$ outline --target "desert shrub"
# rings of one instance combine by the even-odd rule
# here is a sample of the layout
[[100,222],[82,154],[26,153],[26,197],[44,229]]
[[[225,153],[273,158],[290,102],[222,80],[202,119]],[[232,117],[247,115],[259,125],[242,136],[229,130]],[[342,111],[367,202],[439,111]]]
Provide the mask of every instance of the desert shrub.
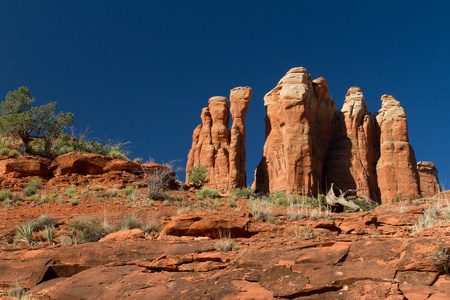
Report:
[[121,159],[128,160],[128,159],[125,154],[118,150],[111,150],[108,154],[108,156],[110,156],[117,159]]
[[257,220],[272,222],[274,219],[273,207],[271,203],[266,202],[262,201],[252,201],[251,204],[252,216]]
[[214,189],[208,188],[204,188],[196,191],[196,192],[198,199],[214,199],[219,197],[220,196],[218,191]]
[[237,207],[237,201],[233,199],[228,199],[227,202],[227,206],[230,207]]
[[238,198],[251,199],[252,197],[256,197],[256,195],[250,188],[246,187],[247,188],[238,188],[234,189],[231,193],[233,197]]
[[46,239],[50,246],[54,244],[55,230],[56,232],[55,226],[51,225],[52,226],[46,225],[42,233],[44,238]]
[[71,198],[76,198],[77,194],[76,189],[73,185],[72,187],[66,189],[65,194],[67,196]]
[[19,284],[14,284],[16,285],[12,286],[8,293],[8,296],[12,297],[15,299],[26,299],[29,295],[29,290]]
[[73,241],[71,237],[66,235],[64,235],[60,237],[60,244],[63,245],[72,245],[73,243]]
[[104,188],[100,185],[96,185],[93,187],[93,191],[97,191],[95,192],[99,191],[102,191],[103,189]]
[[141,228],[142,225],[136,213],[131,213],[123,220],[121,226],[121,230],[129,230],[139,228]]
[[94,217],[89,219],[82,219],[74,221],[69,224],[70,227],[80,233],[80,241],[95,242],[99,240],[108,234],[109,230],[103,227],[101,221],[98,217]]
[[304,219],[308,217],[308,215],[304,212],[297,209],[298,210],[296,210],[289,208],[288,209],[286,214],[286,218],[295,221]]
[[177,215],[189,212],[190,211],[190,207],[186,206],[183,206],[179,208],[176,213]]
[[275,203],[275,204],[281,208],[285,208],[289,206],[290,202],[289,199],[284,193],[280,192],[276,192],[272,194],[271,198]]
[[139,157],[137,159],[136,157],[133,161],[137,163],[142,163],[143,159]]
[[40,231],[49,226],[54,226],[55,224],[55,219],[47,215],[42,215],[33,221],[34,227],[34,228],[36,231]]
[[41,181],[39,177],[36,177],[27,183],[25,188],[23,191],[23,192],[26,196],[30,196],[34,195],[40,190],[41,186]]
[[439,203],[434,203],[436,204],[431,205],[424,210],[422,215],[419,217],[417,221],[413,226],[411,234],[415,234],[419,232],[423,229],[430,228],[435,226],[438,225],[438,218],[442,213],[442,209]]
[[106,196],[109,197],[117,197],[119,194],[119,190],[117,189],[108,189],[106,192]]
[[27,201],[32,202],[38,205],[41,204],[41,199],[39,195],[35,194],[30,196],[27,198]]
[[223,251],[226,252],[231,251],[235,251],[239,249],[239,248],[235,240],[228,238],[221,238],[214,243],[215,248],[219,251]]
[[33,233],[35,226],[33,222],[29,222],[25,224],[18,227],[17,230],[17,236],[16,234],[17,241],[22,241],[27,243],[30,245],[36,245],[36,243],[33,238]]
[[158,233],[162,230],[163,226],[162,225],[155,217],[151,217],[146,223],[141,226],[141,230],[149,234],[153,234]]
[[9,155],[16,156],[20,155],[19,154],[19,151],[15,149],[11,149],[13,150],[10,150]]
[[1,148],[0,151],[0,155],[2,156],[11,154],[10,153],[10,149],[8,148]]
[[306,226],[305,227],[297,226],[298,227],[294,227],[295,236],[297,237],[304,238],[316,238],[324,234],[324,232],[322,231],[318,233],[315,233],[313,229]]
[[50,203],[54,201],[56,196],[58,195],[55,193],[50,193],[52,194],[48,194],[42,197],[42,202]]
[[163,200],[171,200],[172,198],[166,191],[168,185],[173,179],[173,171],[170,165],[163,168],[156,168],[150,171],[146,172],[146,176],[148,187],[148,195],[149,199],[165,201]]
[[448,250],[449,249],[445,248],[444,249],[440,249],[436,250],[434,254],[431,257],[431,258],[438,270],[440,274],[445,274],[449,275],[450,273],[450,254],[448,254]]
[[4,190],[0,191],[0,201],[3,201],[7,199],[13,199],[13,193],[9,190]]
[[199,164],[199,165],[193,167],[188,173],[188,181],[191,182],[195,186],[199,188],[210,181],[207,178],[207,168]]

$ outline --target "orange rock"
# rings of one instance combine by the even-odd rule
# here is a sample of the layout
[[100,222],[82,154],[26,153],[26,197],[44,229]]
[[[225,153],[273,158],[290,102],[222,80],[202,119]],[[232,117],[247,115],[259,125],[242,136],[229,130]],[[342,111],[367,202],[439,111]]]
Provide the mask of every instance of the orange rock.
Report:
[[381,202],[388,202],[392,201],[399,195],[404,199],[408,199],[420,195],[419,177],[414,152],[409,142],[406,114],[399,101],[395,100],[394,96],[386,95],[381,96],[382,107],[378,112],[376,119],[380,128],[380,156],[376,167],[378,187],[380,188],[381,196]]
[[424,197],[431,197],[439,193],[441,189],[437,175],[438,172],[433,162],[417,162],[417,169],[419,174],[420,180],[420,186],[421,192]]
[[127,160],[123,159],[115,159],[110,161],[106,164],[106,165],[103,170],[106,172],[113,171],[123,171],[131,173],[136,172],[142,172],[143,170],[141,166],[141,164]]
[[51,164],[51,170],[55,176],[73,173],[86,174],[100,174],[104,172],[104,169],[108,162],[114,159],[113,158],[97,154],[80,152],[72,152],[57,157]]
[[15,173],[15,177],[37,176],[42,177],[47,177],[49,174],[50,164],[50,160],[48,159],[37,156],[20,156],[16,157],[12,156],[2,156],[0,159],[0,175],[5,175]]
[[[245,162],[245,115],[247,111],[251,95],[251,88],[247,87],[239,87],[232,90],[230,98],[232,99],[231,110],[232,116],[234,120],[231,134],[228,127],[229,123],[229,102],[227,98],[218,96],[210,98],[208,103],[208,107],[203,108],[201,116],[202,124],[198,125],[193,134],[193,141],[191,149],[188,155],[188,160],[186,168],[186,173],[199,164],[207,168],[207,174],[209,181],[207,185],[209,187],[223,190],[227,190],[231,187],[246,187]],[[189,183],[188,176],[185,183]]]
[[297,192],[305,192],[309,194],[317,194],[321,189],[323,164],[331,137],[332,122],[335,114],[335,103],[328,91],[328,87],[325,79],[319,78],[313,81],[305,68],[292,68],[279,82],[275,88],[265,95],[264,102],[266,109],[266,138],[262,158],[255,173],[255,180],[253,187],[259,191],[272,192],[276,191]]
[[120,241],[133,240],[137,240],[144,239],[145,237],[145,233],[140,229],[135,228],[137,229],[127,230],[122,230],[109,234],[103,238],[99,240],[99,242],[112,241],[116,241],[116,242]]
[[334,135],[327,153],[325,164],[325,180],[324,185],[327,186],[332,183],[344,191],[348,189],[363,189],[357,193],[363,194],[375,201],[379,201],[380,196],[376,180],[376,163],[379,157],[379,133],[377,129],[375,117],[369,112],[362,92],[359,87],[353,87],[348,90],[342,110],[336,113]]

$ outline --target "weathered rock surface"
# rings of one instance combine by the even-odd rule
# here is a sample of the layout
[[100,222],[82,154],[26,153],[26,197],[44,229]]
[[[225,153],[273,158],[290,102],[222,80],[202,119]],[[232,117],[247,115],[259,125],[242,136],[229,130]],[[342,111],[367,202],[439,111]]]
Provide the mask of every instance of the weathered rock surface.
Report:
[[439,173],[435,166],[433,162],[422,162],[417,162],[417,169],[419,174],[420,180],[420,187],[422,195],[426,197],[431,197],[439,193],[441,189],[437,174]]
[[[245,164],[245,117],[251,96],[251,88],[247,87],[239,87],[232,90],[230,98],[232,102],[231,107],[231,111],[233,118],[233,124],[231,134],[229,128],[229,102],[227,98],[218,96],[210,98],[208,103],[208,107],[204,108],[201,115],[202,124],[198,125],[193,134],[193,141],[191,149],[188,156],[188,160],[186,170],[187,174],[194,166],[200,165],[205,166],[208,170],[207,174],[209,181],[207,185],[209,187],[225,190],[231,187],[242,187],[246,185]],[[188,178],[186,178],[186,183],[189,183]]]
[[328,87],[325,79],[319,78],[313,81],[306,69],[301,67],[290,69],[273,90],[266,94],[264,98],[264,104],[266,108],[266,139],[262,159],[255,173],[255,181],[253,185],[256,190],[268,192],[280,191],[293,192],[304,192],[308,194],[316,194],[320,189],[322,182],[323,164],[331,137],[333,121],[335,110],[335,103],[328,91]]
[[92,153],[78,152],[71,152],[66,154],[59,156],[51,162],[51,170],[55,176],[74,173],[83,174],[99,174],[103,173],[107,163],[114,159],[110,157]]
[[392,201],[399,196],[403,199],[407,199],[420,195],[420,188],[419,177],[414,152],[409,142],[406,114],[400,103],[393,96],[387,95],[381,96],[382,107],[378,112],[376,118],[380,128],[380,157],[377,163],[376,171],[377,173],[377,182],[381,192],[381,202],[387,202]]
[[379,156],[379,133],[375,118],[368,110],[362,91],[359,87],[353,87],[348,90],[343,107],[341,111],[337,111],[334,126],[334,132],[332,140],[326,156],[324,172],[325,179],[324,186],[329,187],[332,182],[338,187],[345,190],[350,189],[362,189],[358,193],[364,194],[373,200],[379,201],[380,195],[376,179],[376,166]]
[[49,174],[50,160],[48,159],[36,156],[0,156],[0,175],[7,175],[13,177],[21,177],[34,176],[47,177]]

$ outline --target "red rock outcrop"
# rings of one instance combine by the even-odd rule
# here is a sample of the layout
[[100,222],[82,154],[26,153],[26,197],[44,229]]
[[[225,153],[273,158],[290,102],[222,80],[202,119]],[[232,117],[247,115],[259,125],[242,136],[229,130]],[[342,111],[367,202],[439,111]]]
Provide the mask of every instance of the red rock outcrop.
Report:
[[99,174],[103,173],[103,169],[113,158],[110,157],[92,153],[76,152],[72,152],[59,156],[51,162],[51,170],[55,176],[73,173],[86,174]]
[[422,196],[427,197],[431,197],[439,193],[441,190],[440,184],[437,176],[438,172],[434,164],[435,163],[422,161],[417,163],[417,169],[419,174],[420,180],[420,187]]
[[[214,188],[225,190],[231,187],[242,187],[246,186],[245,177],[245,115],[247,112],[251,94],[251,88],[247,87],[239,87],[232,90],[230,98],[232,102],[231,106],[231,110],[233,118],[232,132],[230,134],[229,125],[229,102],[227,98],[218,96],[210,98],[208,103],[208,107],[204,108],[201,115],[202,124],[198,125],[193,134],[193,142],[188,157],[186,172],[187,173],[195,166],[200,164],[208,169],[207,175],[209,180],[207,186]],[[185,183],[189,183],[188,177]]]
[[48,159],[36,156],[4,156],[0,158],[0,175],[14,175],[14,177],[19,177],[36,176],[45,177],[49,176],[50,160]]
[[315,194],[321,190],[323,164],[331,137],[331,131],[335,110],[335,103],[329,93],[325,79],[319,78],[313,81],[305,68],[300,67],[291,69],[279,82],[275,88],[265,95],[264,102],[266,109],[266,139],[262,159],[255,173],[255,180],[253,187],[259,191],[272,192],[276,191],[295,192],[305,192],[309,194]]
[[330,145],[325,162],[324,179],[324,185],[328,187],[332,182],[338,187],[345,190],[350,189],[361,189],[360,193],[364,194],[374,200],[379,200],[380,197],[376,179],[376,164],[379,157],[379,132],[376,123],[375,117],[369,112],[362,92],[359,87],[353,87],[348,90],[342,109],[336,113],[333,138]]
[[381,202],[389,202],[400,196],[403,200],[420,195],[420,190],[419,177],[414,152],[409,142],[406,114],[400,103],[393,96],[387,95],[381,96],[382,107],[378,112],[376,119],[380,128],[380,157],[377,163],[376,171],[377,173],[377,182],[381,192]]

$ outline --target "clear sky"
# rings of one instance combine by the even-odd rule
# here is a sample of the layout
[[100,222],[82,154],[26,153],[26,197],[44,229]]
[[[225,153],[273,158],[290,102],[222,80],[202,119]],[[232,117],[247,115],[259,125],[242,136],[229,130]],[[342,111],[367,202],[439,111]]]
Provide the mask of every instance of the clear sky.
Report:
[[361,86],[370,111],[379,111],[381,94],[391,94],[401,102],[407,114],[410,140],[418,161],[433,161],[437,166],[441,183],[446,189],[450,188],[449,134],[450,32],[450,1],[444,1],[210,1],[86,1],[82,0],[52,1],[17,1],[0,1],[0,99],[23,84],[29,88],[39,104],[57,100],[59,110],[74,113],[76,132],[83,132],[89,125],[90,137],[102,140],[111,139],[130,143],[131,158],[142,157],[144,161],[151,157],[158,163],[179,159],[178,166],[185,167],[193,130],[200,122],[200,114],[211,96],[229,96],[229,91],[236,86],[250,86],[254,90],[247,117],[247,177],[251,185],[254,170],[261,159],[264,141],[264,96],[290,68],[300,66],[306,67],[314,79],[321,76],[326,79],[338,109],[342,107],[346,92],[350,86]]

